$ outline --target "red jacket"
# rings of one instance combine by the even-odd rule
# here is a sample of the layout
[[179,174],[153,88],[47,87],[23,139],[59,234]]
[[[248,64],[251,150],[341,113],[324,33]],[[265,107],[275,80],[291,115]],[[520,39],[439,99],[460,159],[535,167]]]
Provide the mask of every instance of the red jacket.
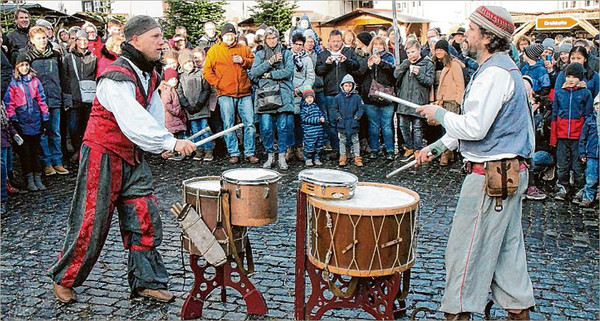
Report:
[[88,50],[94,54],[97,58],[101,58],[101,49],[104,45],[99,35],[95,41],[89,41],[88,48]]
[[581,82],[578,86],[570,88],[565,86],[555,92],[555,98],[553,102],[550,142],[550,146],[556,146],[557,139],[566,139],[579,140],[582,130],[584,122],[586,117],[593,113],[593,96],[592,98],[590,92],[586,87],[585,82]]
[[101,56],[97,59],[96,78],[97,78],[101,75],[108,65],[109,65],[117,59],[117,54],[107,49],[105,45],[101,49]]
[[[100,104],[97,98],[95,98],[92,107],[88,123],[84,137],[84,143],[88,141],[92,145],[99,145],[114,153],[123,159],[129,164],[134,165],[139,162],[136,145],[125,136],[121,130],[113,114]],[[159,76],[154,70],[149,83],[148,94],[146,98],[138,86],[137,75],[128,62],[122,58],[118,58],[113,64],[109,65],[98,79],[107,78],[119,81],[132,81],[136,86],[136,99],[145,109],[149,104],[158,83]],[[122,106],[122,108],[128,108],[128,106]]]

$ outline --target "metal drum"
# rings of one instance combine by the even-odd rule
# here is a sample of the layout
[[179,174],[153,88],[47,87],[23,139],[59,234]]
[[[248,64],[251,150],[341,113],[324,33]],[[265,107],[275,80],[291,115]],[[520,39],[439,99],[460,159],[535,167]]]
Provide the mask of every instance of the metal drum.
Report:
[[308,195],[326,199],[348,199],[353,197],[358,180],[356,176],[347,172],[336,170],[318,168],[316,169],[307,169],[300,172],[298,176],[300,181],[300,190]]

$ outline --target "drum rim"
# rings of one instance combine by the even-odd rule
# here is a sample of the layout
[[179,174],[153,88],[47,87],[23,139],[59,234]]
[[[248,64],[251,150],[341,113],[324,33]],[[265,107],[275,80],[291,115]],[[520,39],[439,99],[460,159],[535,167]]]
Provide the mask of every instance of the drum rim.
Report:
[[[351,173],[339,170],[331,169],[318,168],[316,169],[305,169],[298,173],[298,179],[302,182],[306,182],[322,186],[346,187],[346,186],[350,187],[355,186],[358,182],[358,177]],[[339,183],[333,182],[321,181],[317,179],[307,177],[301,175],[307,171],[330,171],[342,173],[349,176],[353,179],[353,182]]]
[[[382,183],[368,182],[359,182],[356,186],[367,186],[384,187],[402,191],[414,197],[415,201],[404,205],[382,208],[373,208],[367,209],[355,207],[344,207],[342,204],[344,199],[335,200],[331,199],[324,199],[313,196],[307,196],[308,203],[312,206],[322,210],[350,215],[388,216],[387,215],[401,214],[402,211],[412,211],[417,209],[419,204],[420,198],[419,194],[409,189],[394,185]],[[335,205],[326,203],[332,201],[340,201],[342,203]]]
[[[223,172],[220,177],[221,182],[221,186],[223,186],[223,181],[231,184],[246,185],[263,185],[275,183],[282,179],[282,175],[278,172],[272,169],[258,168],[237,168],[233,169],[230,169]],[[261,181],[253,180],[236,180],[226,177],[226,174],[235,171],[249,171],[251,170],[259,170],[268,171],[275,174],[277,176],[269,179],[259,180]]]
[[[219,176],[198,176],[200,177],[195,177],[187,179],[182,182],[184,193],[187,194],[205,196],[218,196],[220,193],[220,189],[219,191],[209,190],[202,189],[194,187],[186,186],[186,183],[191,183],[201,181],[215,181],[220,182],[221,180]],[[198,191],[198,194],[193,192]]]
[[346,268],[335,266],[330,264],[326,264],[320,261],[310,253],[306,253],[310,262],[314,265],[319,268],[335,274],[342,275],[357,277],[365,277],[382,276],[391,275],[399,272],[403,272],[409,269],[414,265],[415,261],[415,257],[413,254],[413,258],[405,264],[396,267],[380,269],[368,270],[362,270]]

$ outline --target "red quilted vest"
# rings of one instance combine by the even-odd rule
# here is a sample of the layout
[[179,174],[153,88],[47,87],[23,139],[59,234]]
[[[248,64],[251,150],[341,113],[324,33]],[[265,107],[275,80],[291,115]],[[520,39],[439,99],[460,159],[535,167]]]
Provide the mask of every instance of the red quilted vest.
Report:
[[[85,133],[83,141],[92,143],[91,145],[99,145],[109,150],[125,160],[128,163],[132,165],[139,163],[137,146],[126,137],[121,130],[113,114],[100,104],[97,98],[95,98],[92,107],[87,127]],[[123,58],[119,58],[107,67],[97,80],[104,78],[112,79],[118,81],[132,81],[136,86],[136,100],[146,109],[152,99],[152,95],[158,85],[159,77],[155,70],[152,74],[148,88],[148,93],[147,98],[143,93],[141,83],[136,73],[127,61]],[[129,106],[120,106],[120,108],[129,108]]]

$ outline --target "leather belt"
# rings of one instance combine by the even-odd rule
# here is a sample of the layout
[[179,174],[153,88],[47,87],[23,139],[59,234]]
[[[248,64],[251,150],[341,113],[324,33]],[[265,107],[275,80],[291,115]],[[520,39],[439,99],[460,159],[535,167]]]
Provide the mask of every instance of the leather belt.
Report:
[[[485,175],[485,162],[481,163],[466,161],[463,166],[463,170],[468,174],[474,173],[482,175]],[[521,157],[516,157],[519,161],[519,170],[521,171],[526,169],[529,167],[528,162],[527,160]]]

